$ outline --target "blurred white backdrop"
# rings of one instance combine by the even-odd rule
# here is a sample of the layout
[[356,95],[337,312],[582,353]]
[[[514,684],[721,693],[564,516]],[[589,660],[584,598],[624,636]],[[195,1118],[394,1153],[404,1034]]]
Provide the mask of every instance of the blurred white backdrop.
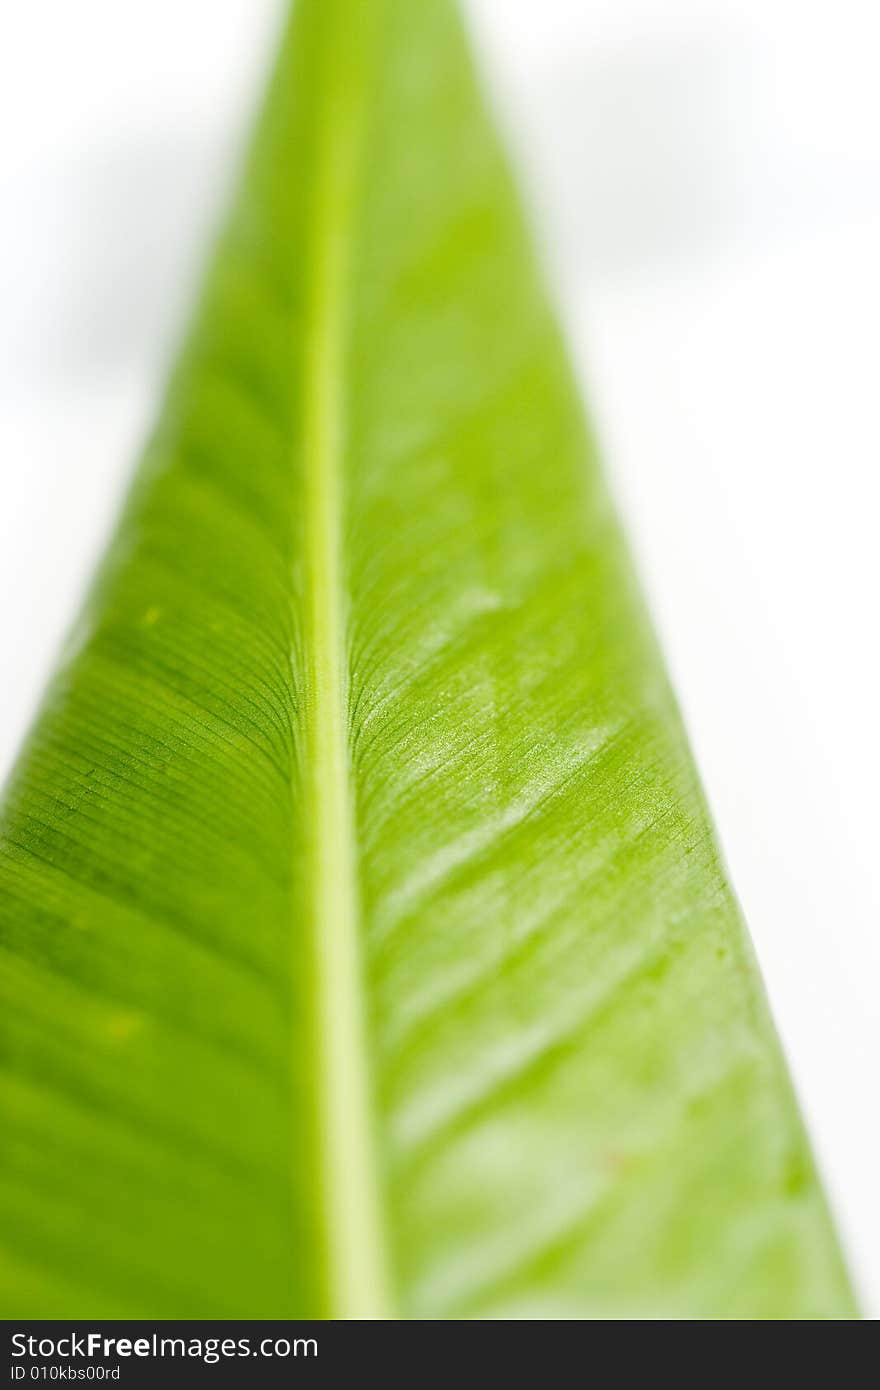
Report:
[[[466,5],[531,202],[534,220],[657,623],[868,1315],[880,1315],[880,884],[878,599],[880,595],[878,348],[880,344],[880,8],[867,0],[473,0]],[[138,7],[101,0],[32,0],[4,9],[0,85],[0,777],[7,772],[112,518],[153,410],[208,234],[216,223],[283,7],[282,0],[160,0]]]

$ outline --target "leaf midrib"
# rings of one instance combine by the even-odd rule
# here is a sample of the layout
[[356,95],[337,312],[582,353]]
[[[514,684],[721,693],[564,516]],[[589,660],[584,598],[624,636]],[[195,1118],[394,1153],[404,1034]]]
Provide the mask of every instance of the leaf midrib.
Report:
[[348,3],[323,5],[318,45],[315,177],[308,257],[310,278],[305,325],[303,462],[306,602],[305,649],[305,778],[314,996],[314,1037],[318,1070],[315,1101],[327,1313],[332,1318],[361,1320],[393,1316],[373,1129],[361,951],[360,911],[348,737],[348,696],[345,653],[345,594],[341,547],[345,432],[347,304],[363,124],[364,54],[356,42],[361,30]]

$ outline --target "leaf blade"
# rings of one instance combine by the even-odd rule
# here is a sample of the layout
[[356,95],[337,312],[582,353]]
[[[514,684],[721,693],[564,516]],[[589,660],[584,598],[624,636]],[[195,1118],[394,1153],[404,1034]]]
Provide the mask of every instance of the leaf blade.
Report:
[[0,909],[11,1009],[7,1112],[16,1139],[0,1186],[12,1268],[32,1267],[24,1313],[163,1316],[386,1315],[386,1244],[398,1310],[414,1316],[850,1316],[851,1297],[742,926],[724,875],[695,772],[588,435],[505,163],[484,110],[453,8],[442,0],[302,0],[285,46],[240,198],[136,492],[79,637],[31,740],[5,809]]

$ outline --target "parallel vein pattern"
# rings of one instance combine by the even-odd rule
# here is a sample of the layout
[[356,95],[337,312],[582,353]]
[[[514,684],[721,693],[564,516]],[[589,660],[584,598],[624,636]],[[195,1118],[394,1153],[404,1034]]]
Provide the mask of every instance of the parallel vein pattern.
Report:
[[748,945],[511,186],[450,0],[301,0],[294,13],[237,201],[123,520],[5,797],[0,842],[0,1306],[7,1317],[525,1317],[844,1318],[854,1316],[848,1285]]

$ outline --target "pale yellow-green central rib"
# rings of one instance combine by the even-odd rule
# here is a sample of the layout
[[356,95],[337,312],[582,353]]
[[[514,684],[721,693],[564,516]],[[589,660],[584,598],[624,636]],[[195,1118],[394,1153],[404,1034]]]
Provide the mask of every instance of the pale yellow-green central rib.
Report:
[[341,555],[342,481],[345,409],[345,360],[352,224],[357,189],[358,131],[361,121],[357,55],[347,64],[339,48],[351,50],[337,18],[347,9],[334,3],[322,37],[323,97],[319,111],[310,265],[311,285],[304,404],[304,483],[307,602],[306,659],[308,685],[306,702],[312,922],[314,935],[315,1035],[318,1066],[317,1118],[320,1186],[323,1208],[328,1316],[345,1320],[393,1317],[373,1132],[348,735],[347,664],[345,658],[345,589]]

